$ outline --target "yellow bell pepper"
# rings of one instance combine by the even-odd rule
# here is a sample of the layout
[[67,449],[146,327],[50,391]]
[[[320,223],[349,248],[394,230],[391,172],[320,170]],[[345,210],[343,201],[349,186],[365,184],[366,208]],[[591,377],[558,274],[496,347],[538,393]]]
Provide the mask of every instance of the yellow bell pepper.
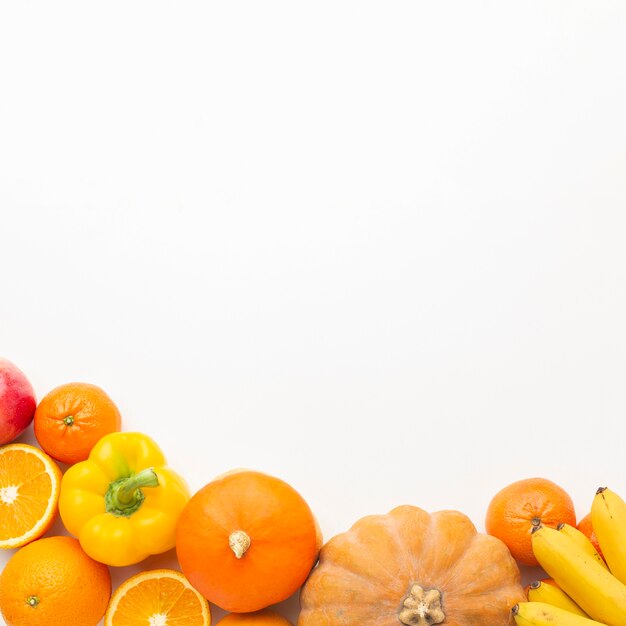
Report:
[[186,482],[166,466],[165,457],[155,442],[146,435],[138,433],[115,432],[105,436],[95,445],[86,461],[78,463],[68,469],[62,479],[59,501],[59,511],[66,529],[78,538],[84,551],[95,560],[113,566],[128,566],[139,562],[151,555],[164,552],[175,547],[175,532],[178,519],[190,496]]

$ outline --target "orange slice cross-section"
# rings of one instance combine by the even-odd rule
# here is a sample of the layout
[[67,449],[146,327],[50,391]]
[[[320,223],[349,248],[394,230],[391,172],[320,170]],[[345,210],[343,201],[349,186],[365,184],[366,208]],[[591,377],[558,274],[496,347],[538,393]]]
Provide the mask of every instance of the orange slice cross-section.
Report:
[[210,626],[211,618],[208,602],[191,585],[182,573],[175,570],[158,569],[139,573],[125,581],[116,591],[111,599],[105,618],[105,626],[144,626],[148,624],[158,626]]
[[17,548],[41,537],[50,527],[56,517],[61,476],[61,470],[51,458],[38,448],[25,444],[10,444],[0,448],[0,548]]

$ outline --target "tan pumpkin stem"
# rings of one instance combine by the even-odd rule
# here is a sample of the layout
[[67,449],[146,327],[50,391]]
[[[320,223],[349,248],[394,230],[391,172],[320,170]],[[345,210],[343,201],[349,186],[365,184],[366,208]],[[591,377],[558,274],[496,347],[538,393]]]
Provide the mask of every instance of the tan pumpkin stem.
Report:
[[398,616],[401,623],[407,626],[428,626],[441,623],[445,620],[445,614],[441,605],[441,592],[437,589],[430,589],[426,591],[418,584],[414,584],[411,588],[410,592],[403,602],[403,608]]
[[251,539],[244,531],[238,530],[231,533],[229,537],[229,545],[236,557],[238,559],[242,558],[249,548],[251,544]]

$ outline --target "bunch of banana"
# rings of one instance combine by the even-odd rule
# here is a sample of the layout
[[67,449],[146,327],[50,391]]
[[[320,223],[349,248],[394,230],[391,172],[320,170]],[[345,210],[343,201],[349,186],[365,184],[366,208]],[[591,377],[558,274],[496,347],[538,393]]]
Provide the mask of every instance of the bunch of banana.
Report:
[[529,590],[529,602],[521,602],[512,609],[517,626],[581,626],[597,624],[608,626],[626,626],[626,504],[618,495],[606,488],[597,490],[591,509],[592,524],[606,562],[602,558],[584,534],[567,524],[562,524],[556,529],[540,526],[533,530],[532,541],[533,552],[543,569],[554,579],[559,588],[543,583],[533,583]]
[[535,581],[531,583],[527,594],[528,600],[534,603],[541,602],[560,608],[583,617],[589,617],[561,588],[546,581]]

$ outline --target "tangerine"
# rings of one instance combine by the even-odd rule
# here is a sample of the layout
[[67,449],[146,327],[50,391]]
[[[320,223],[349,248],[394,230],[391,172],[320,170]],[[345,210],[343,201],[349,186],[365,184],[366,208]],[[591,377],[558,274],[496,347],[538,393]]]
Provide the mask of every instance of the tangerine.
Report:
[[36,438],[44,451],[57,460],[69,464],[73,464],[87,459],[92,448],[104,435],[121,430],[121,416],[117,407],[110,397],[99,387],[86,383],[69,383],[58,387],[49,392],[41,401],[37,407],[34,418],[34,430]]
[[576,516],[572,499],[562,488],[553,482],[544,478],[529,478],[512,483],[497,493],[490,502],[486,517],[486,527],[487,533],[496,537],[503,541],[515,559],[524,564],[534,566],[539,564],[532,551],[531,536],[533,528],[543,525],[555,528],[560,523],[566,523],[575,526]]

